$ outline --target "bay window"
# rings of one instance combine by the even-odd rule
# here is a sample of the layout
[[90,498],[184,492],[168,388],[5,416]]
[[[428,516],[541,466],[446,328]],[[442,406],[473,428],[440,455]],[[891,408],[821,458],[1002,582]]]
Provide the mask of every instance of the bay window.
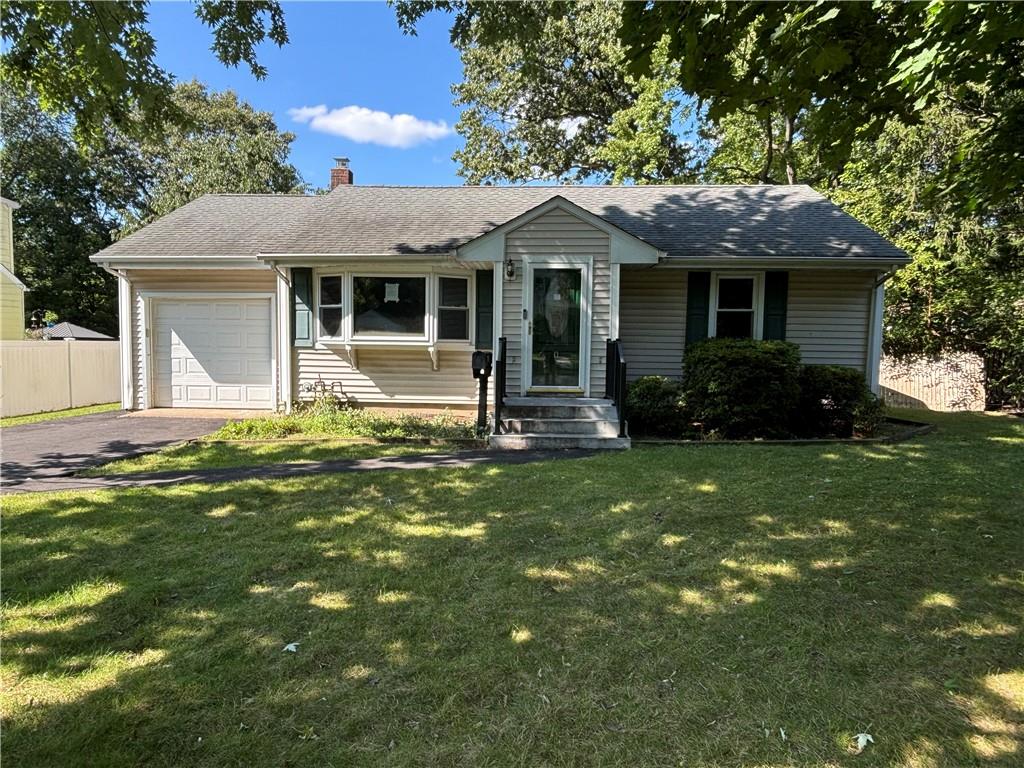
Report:
[[420,338],[426,338],[425,324],[427,301],[426,277],[397,277],[353,276],[353,337],[389,337],[404,336]]
[[438,277],[438,286],[437,339],[442,340],[450,340],[469,341],[469,280],[465,278],[447,277]]
[[343,282],[341,275],[325,275],[320,277],[318,302],[319,312],[320,336],[328,338],[338,338],[342,336],[343,318],[343,304],[342,300]]

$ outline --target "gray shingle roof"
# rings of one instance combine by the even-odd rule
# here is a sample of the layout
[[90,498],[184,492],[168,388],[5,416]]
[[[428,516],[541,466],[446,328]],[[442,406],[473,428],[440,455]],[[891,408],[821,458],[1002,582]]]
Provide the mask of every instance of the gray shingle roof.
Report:
[[98,257],[166,255],[347,254],[388,255],[446,253],[558,195],[567,199],[676,258],[857,257],[906,260],[906,254],[807,186],[572,186],[550,187],[381,187],[341,185],[328,195],[315,197],[225,195],[204,197],[165,217],[102,252]]
[[92,260],[105,260],[123,258],[166,258],[212,257],[252,259],[284,224],[294,220],[319,198],[311,196],[295,195],[218,194],[203,196],[171,212],[96,254]]
[[43,330],[43,337],[50,339],[68,339],[91,340],[113,340],[113,337],[97,332],[79,325],[65,321],[56,324]]

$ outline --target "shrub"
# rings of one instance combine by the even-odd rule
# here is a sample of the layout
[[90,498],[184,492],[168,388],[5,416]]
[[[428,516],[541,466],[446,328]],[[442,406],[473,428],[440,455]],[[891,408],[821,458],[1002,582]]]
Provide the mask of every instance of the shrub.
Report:
[[706,433],[713,437],[732,438],[784,438],[792,435],[791,420],[799,401],[800,360],[797,345],[779,341],[763,341],[714,338],[691,345],[687,350],[684,363],[683,396],[691,417],[702,424]]
[[858,371],[848,367],[829,365],[810,365],[803,368],[800,375],[800,402],[795,422],[797,434],[807,437],[834,437],[847,438],[853,436],[855,412],[864,400],[871,395],[863,375]]
[[298,404],[292,414],[263,417],[228,423],[213,436],[218,439],[275,439],[298,434],[325,436],[384,438],[409,438],[454,439],[475,437],[474,423],[446,412],[431,417],[414,414],[390,414],[351,407],[328,394],[317,396],[312,402]]
[[875,434],[878,428],[884,420],[884,405],[881,399],[868,390],[854,409],[853,420],[853,430],[855,435],[861,437],[870,437]]
[[682,400],[682,387],[679,382],[666,377],[653,375],[639,378],[629,385],[626,398],[626,413],[631,434],[670,437],[680,437],[686,430],[686,421]]

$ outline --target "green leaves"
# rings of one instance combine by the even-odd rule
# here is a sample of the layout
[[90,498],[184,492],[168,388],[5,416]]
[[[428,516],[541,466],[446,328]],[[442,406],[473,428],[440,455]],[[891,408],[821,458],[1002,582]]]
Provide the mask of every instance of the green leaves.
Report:
[[[172,99],[173,76],[155,64],[156,44],[147,27],[147,3],[122,0],[99,2],[72,2],[22,2],[5,4],[0,26],[6,49],[0,56],[0,79],[17,94],[25,98],[31,93],[49,114],[72,116],[75,136],[80,145],[92,148],[101,144],[108,123],[139,137],[159,133],[165,125],[183,120]],[[256,78],[263,78],[267,72],[256,60],[256,47],[267,38],[281,47],[288,39],[282,9],[277,1],[231,2],[224,0],[199,0],[195,13],[214,30],[213,51],[223,63],[233,66],[245,61]]]

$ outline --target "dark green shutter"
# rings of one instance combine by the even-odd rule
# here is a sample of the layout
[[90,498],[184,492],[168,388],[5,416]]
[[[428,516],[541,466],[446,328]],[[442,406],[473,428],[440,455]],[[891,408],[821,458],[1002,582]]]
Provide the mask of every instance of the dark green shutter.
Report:
[[688,276],[687,296],[686,337],[687,345],[706,338],[708,333],[710,286],[710,272],[689,271]]
[[[494,286],[494,272],[489,270],[477,270],[476,275],[476,305],[475,309],[476,325],[476,349],[493,349]],[[498,264],[497,269],[502,265]]]
[[292,329],[292,342],[294,347],[312,347],[314,342],[313,331],[313,277],[311,268],[291,268],[292,278],[293,316]]
[[788,291],[788,272],[780,271],[765,273],[765,294],[763,336],[764,340],[785,340],[785,335]]

